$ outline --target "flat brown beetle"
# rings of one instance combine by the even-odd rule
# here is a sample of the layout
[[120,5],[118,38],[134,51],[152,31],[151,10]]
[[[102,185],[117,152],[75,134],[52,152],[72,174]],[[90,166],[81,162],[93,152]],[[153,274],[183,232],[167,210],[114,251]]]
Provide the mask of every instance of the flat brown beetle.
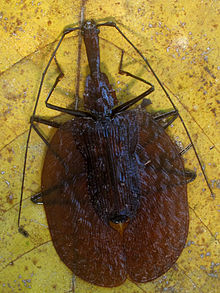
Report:
[[[145,83],[148,88],[145,92],[123,104],[117,106],[118,101],[106,75],[100,71],[100,65],[98,27],[105,26],[114,27],[124,37],[143,59],[152,72],[169,99],[171,99],[146,59],[113,22],[97,24],[93,21],[87,21],[82,26],[65,30],[43,74],[30,126],[25,157],[26,162],[28,145],[32,128],[36,131],[48,147],[43,167],[41,192],[31,197],[34,204],[43,202],[54,247],[62,261],[80,278],[97,285],[109,287],[117,286],[123,283],[127,277],[136,282],[147,282],[164,274],[176,261],[184,247],[187,237],[189,220],[186,184],[195,178],[195,173],[184,169],[181,155],[164,130],[178,117],[183,121],[172,101],[173,111],[153,116],[144,109],[150,101],[143,99],[155,89],[152,84],[128,72],[122,70],[123,53],[121,60],[119,73],[124,74]],[[86,80],[84,95],[84,111],[63,108],[49,103],[49,98],[63,74],[57,61],[55,55],[65,35],[76,30],[81,30],[85,43],[90,72]],[[62,124],[46,120],[35,115],[45,75],[54,58],[60,72],[46,100],[46,107],[70,114],[76,118]],[[58,129],[49,144],[40,131],[36,122],[52,126]],[[140,100],[143,100],[142,107],[128,109]],[[20,232],[27,236],[27,232],[20,225],[20,211],[18,224]],[[23,190],[25,170],[24,166],[22,186],[22,195]]]

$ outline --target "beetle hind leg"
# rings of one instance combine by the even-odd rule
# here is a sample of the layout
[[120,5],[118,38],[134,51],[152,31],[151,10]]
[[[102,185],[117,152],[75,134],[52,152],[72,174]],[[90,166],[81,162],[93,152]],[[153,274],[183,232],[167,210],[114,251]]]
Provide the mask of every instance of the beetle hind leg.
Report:
[[188,169],[186,169],[184,170],[187,184],[195,180],[197,176],[196,174],[197,173],[193,171]]

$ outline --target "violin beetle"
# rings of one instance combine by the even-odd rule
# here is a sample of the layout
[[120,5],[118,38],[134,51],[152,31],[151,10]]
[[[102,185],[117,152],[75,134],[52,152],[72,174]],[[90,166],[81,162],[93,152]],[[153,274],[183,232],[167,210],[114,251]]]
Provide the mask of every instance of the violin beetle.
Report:
[[[42,171],[41,191],[30,199],[35,203],[43,203],[53,244],[60,258],[71,271],[82,279],[99,286],[112,287],[120,285],[128,278],[135,282],[147,282],[159,277],[172,267],[180,255],[184,247],[188,233],[189,217],[186,185],[195,179],[196,173],[185,169],[181,153],[164,130],[179,116],[182,121],[198,159],[198,155],[183,121],[171,99],[147,60],[123,33],[115,23],[111,22],[97,24],[93,21],[86,21],[82,26],[66,29],[51,57],[43,74],[30,125],[25,156],[26,163],[30,136],[32,129],[38,134],[47,146],[47,150]],[[122,53],[119,72],[146,84],[146,91],[120,105],[105,73],[100,72],[99,29],[102,25],[116,29],[143,59],[170,101],[173,107],[172,111],[153,115],[147,112],[147,107],[151,100],[145,98],[154,91],[154,86],[149,82],[122,69],[123,57]],[[64,75],[56,59],[56,53],[65,35],[80,29],[84,40],[90,72],[86,79],[84,94],[84,111],[60,107],[49,103],[50,97],[58,83]],[[54,59],[60,72],[46,100],[46,107],[74,116],[70,121],[59,123],[36,116],[36,110],[46,72]],[[58,129],[49,143],[39,130],[38,122]],[[20,225],[20,220],[25,172],[24,165],[18,226],[21,233],[28,237],[27,231]],[[131,107],[141,100],[141,107]]]

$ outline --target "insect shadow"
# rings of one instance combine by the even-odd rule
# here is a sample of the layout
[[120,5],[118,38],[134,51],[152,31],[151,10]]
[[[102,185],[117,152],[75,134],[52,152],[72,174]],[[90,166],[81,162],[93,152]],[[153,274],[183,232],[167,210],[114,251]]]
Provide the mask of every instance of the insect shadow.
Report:
[[[37,204],[43,203],[53,244],[60,258],[73,273],[87,281],[101,286],[112,287],[122,284],[127,277],[136,282],[147,282],[161,276],[174,264],[184,248],[188,232],[189,219],[186,184],[195,179],[196,173],[184,168],[182,155],[164,130],[178,117],[183,124],[200,165],[200,161],[188,131],[178,111],[161,82],[153,70],[148,61],[123,33],[115,23],[111,22],[97,24],[93,21],[86,21],[82,26],[65,29],[43,73],[32,117],[26,146],[18,223],[19,230],[25,237],[29,234],[20,224],[20,220],[28,146],[32,129],[36,132],[48,148],[43,165],[41,191],[30,199]],[[116,95],[105,73],[100,71],[99,30],[102,26],[115,28],[140,56],[154,76],[169,100],[173,108],[171,111],[152,115],[145,110],[151,102],[147,98],[154,90],[153,84],[123,69],[123,50],[118,72],[146,85],[146,90],[141,94],[119,105]],[[84,39],[90,72],[86,79],[84,94],[84,111],[59,106],[50,103],[50,98],[55,88],[64,75],[56,58],[56,53],[65,35],[80,29]],[[37,116],[36,111],[44,79],[52,60],[54,60],[59,73],[45,101],[47,107],[75,117],[63,124]],[[50,142],[44,137],[37,123],[51,126],[57,130]],[[143,101],[140,107],[130,108],[139,101]],[[209,187],[205,172],[204,176]]]

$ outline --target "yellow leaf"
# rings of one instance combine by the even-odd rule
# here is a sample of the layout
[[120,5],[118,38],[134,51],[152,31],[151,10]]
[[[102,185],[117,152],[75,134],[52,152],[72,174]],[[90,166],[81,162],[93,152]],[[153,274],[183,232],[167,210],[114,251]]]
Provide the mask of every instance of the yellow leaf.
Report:
[[[219,135],[218,104],[220,63],[218,64],[220,47],[218,18],[219,3],[215,1],[191,1],[187,0],[173,1],[158,0],[154,1],[56,1],[50,1],[5,1],[1,8],[0,17],[1,24],[0,31],[1,38],[0,59],[0,101],[1,113],[0,117],[1,137],[1,193],[1,248],[0,292],[71,292],[72,284],[72,273],[60,260],[52,245],[43,208],[30,203],[30,196],[39,191],[41,171],[46,147],[37,135],[32,133],[29,149],[21,220],[30,235],[27,239],[17,232],[17,222],[24,155],[29,124],[42,73],[49,59],[58,38],[64,27],[77,25],[83,12],[84,18],[99,21],[113,20],[148,59],[170,94],[181,114],[191,135],[216,197],[211,197],[192,149],[185,155],[187,167],[197,170],[197,179],[187,187],[190,210],[190,228],[186,247],[175,265],[167,273],[156,280],[145,284],[135,284],[128,280],[119,287],[111,289],[98,287],[85,282],[78,277],[74,277],[75,293],[90,292],[160,292],[164,290],[176,292],[217,292],[220,285],[218,277],[219,249],[219,195],[218,191],[219,179],[219,164],[218,141]],[[137,82],[118,75],[118,69],[121,53],[121,49],[125,49],[125,65],[132,73],[145,78],[157,86],[150,98],[152,102],[151,109],[167,109],[171,107],[156,81],[146,68],[144,62],[113,28],[100,28],[101,68],[108,75],[120,101],[124,101],[130,97],[140,94],[145,88]],[[58,86],[52,98],[57,103],[65,106],[73,104],[76,94],[77,73],[78,35],[74,33],[65,39],[57,57],[65,73],[65,78]],[[44,85],[37,113],[46,117],[57,116],[58,112],[46,109],[44,101],[57,75],[56,67],[52,64]],[[189,142],[181,124],[177,120],[169,134],[186,147]],[[80,86],[79,93],[82,98],[85,78],[88,70],[84,46],[82,46],[80,69]],[[53,130],[43,127],[48,136],[52,136]],[[80,99],[79,106],[84,106]]]

